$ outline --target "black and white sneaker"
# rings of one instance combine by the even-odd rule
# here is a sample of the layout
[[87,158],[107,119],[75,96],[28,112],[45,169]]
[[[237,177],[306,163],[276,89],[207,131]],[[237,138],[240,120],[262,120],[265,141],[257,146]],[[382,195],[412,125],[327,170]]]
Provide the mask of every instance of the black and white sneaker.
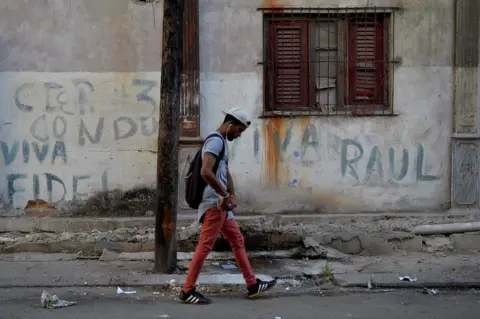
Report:
[[271,281],[263,281],[257,278],[257,280],[256,284],[252,286],[247,288],[248,290],[248,298],[254,298],[258,296],[262,293],[267,291],[271,289],[275,286],[277,282],[276,279],[275,279]]
[[211,300],[205,297],[200,293],[196,292],[195,288],[188,293],[186,293],[182,290],[179,297],[180,301],[184,303],[193,304],[202,304],[202,305],[211,303]]

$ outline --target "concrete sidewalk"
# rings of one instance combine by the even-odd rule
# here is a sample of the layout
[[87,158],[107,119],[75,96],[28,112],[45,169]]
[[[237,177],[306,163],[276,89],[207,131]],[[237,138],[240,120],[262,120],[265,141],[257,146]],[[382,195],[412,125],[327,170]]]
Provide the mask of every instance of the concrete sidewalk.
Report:
[[[354,256],[342,261],[276,259],[252,259],[252,264],[258,276],[265,278],[275,277],[280,279],[279,289],[293,290],[313,284],[320,286],[333,277],[333,284],[343,287],[391,287],[396,288],[407,287],[445,287],[468,288],[480,287],[480,254],[458,255],[431,255],[419,253],[407,254],[403,253],[391,256],[373,257]],[[151,286],[167,288],[179,287],[184,281],[189,260],[183,260],[178,263],[178,273],[174,275],[158,275],[152,273],[152,262],[148,260],[142,261],[115,260],[111,261],[87,260],[77,260],[77,255],[63,254],[30,254],[8,254],[0,255],[0,288],[27,287],[92,287],[111,286],[132,287]],[[219,290],[231,287],[244,287],[243,279],[238,268],[222,267],[236,264],[222,257],[220,261],[208,260],[199,280],[200,285]],[[399,276],[417,276],[417,282],[400,281]]]

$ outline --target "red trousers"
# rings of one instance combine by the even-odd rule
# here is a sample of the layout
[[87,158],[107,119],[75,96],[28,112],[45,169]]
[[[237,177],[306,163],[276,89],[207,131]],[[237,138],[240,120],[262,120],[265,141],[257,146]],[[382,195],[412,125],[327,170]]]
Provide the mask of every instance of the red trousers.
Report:
[[242,272],[244,278],[248,287],[256,284],[256,278],[254,274],[247,255],[244,244],[244,240],[237,223],[233,220],[227,220],[227,212],[216,208],[211,208],[205,212],[202,227],[198,244],[192,260],[190,264],[186,280],[184,284],[184,291],[187,293],[195,288],[197,280],[206,259],[213,248],[215,242],[221,232],[229,242],[237,262]]

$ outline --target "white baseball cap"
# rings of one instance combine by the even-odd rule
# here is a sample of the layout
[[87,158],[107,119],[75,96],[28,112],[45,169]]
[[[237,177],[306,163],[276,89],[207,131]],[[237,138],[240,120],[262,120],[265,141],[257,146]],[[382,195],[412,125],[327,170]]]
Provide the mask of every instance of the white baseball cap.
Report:
[[227,111],[221,111],[225,114],[231,115],[243,124],[248,127],[250,126],[251,122],[250,118],[248,114],[244,109],[236,107],[234,107]]

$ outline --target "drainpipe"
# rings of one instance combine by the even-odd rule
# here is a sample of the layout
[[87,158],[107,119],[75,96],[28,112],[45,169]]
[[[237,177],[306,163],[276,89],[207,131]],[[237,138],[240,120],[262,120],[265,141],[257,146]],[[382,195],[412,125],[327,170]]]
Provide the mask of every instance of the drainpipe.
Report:
[[459,233],[472,232],[476,232],[480,231],[480,222],[473,222],[469,223],[458,223],[446,224],[428,225],[424,225],[418,226],[414,228],[414,235],[427,235],[446,234]]

